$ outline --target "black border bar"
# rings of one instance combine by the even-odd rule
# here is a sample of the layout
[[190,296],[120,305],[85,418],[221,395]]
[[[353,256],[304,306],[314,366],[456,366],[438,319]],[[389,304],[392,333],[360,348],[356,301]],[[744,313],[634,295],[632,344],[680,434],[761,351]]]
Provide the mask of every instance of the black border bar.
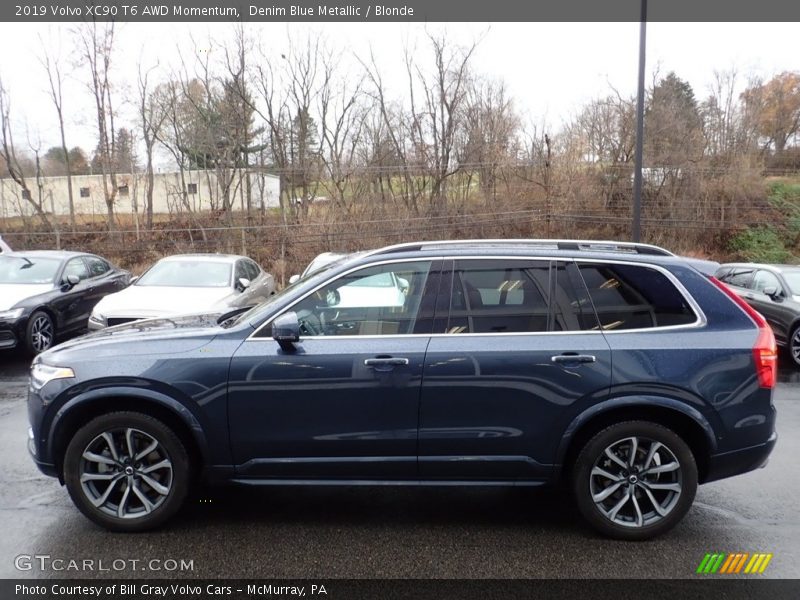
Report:
[[[515,22],[634,22],[640,20],[641,0],[409,0],[399,2],[395,0],[321,0],[317,1],[295,0],[3,0],[0,4],[0,22],[73,22],[88,21],[151,22],[318,22]],[[647,19],[652,22],[783,22],[800,21],[800,2],[791,0],[649,0]]]

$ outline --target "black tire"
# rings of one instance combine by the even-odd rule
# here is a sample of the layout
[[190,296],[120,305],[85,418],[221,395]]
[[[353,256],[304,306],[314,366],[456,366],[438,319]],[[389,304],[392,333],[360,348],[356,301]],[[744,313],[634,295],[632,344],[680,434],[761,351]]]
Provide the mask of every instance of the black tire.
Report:
[[[684,517],[695,497],[698,477],[695,457],[683,439],[673,431],[661,425],[646,421],[626,421],[611,426],[594,435],[581,449],[573,469],[572,486],[580,512],[593,528],[607,536],[619,539],[636,541],[650,539],[670,530]],[[607,449],[620,460],[623,466],[606,455]],[[652,447],[656,448],[646,470],[647,460]],[[602,499],[598,505],[593,498],[593,494]],[[629,461],[632,453],[635,460]]]
[[24,343],[26,351],[31,355],[36,355],[47,350],[53,346],[56,338],[56,331],[55,324],[49,314],[41,310],[35,310],[28,319]]
[[[63,470],[65,483],[75,505],[91,520],[109,530],[121,532],[139,532],[159,527],[179,510],[186,497],[191,477],[191,463],[185,447],[177,435],[166,425],[152,416],[135,412],[116,412],[94,418],[73,436],[66,450]],[[91,499],[101,500],[109,487],[114,487],[107,495],[107,500],[97,507]],[[102,477],[103,481],[82,481],[82,475]],[[108,441],[109,434],[119,459],[114,460]],[[148,454],[142,454],[155,442],[158,446]],[[83,455],[90,452],[96,460],[87,460]],[[163,465],[165,460],[170,464],[152,471],[153,466]],[[113,485],[105,480],[112,475],[115,480]],[[127,449],[130,442],[133,446],[133,453]],[[150,503],[150,510],[145,505],[145,500]]]
[[796,325],[793,329],[790,334],[788,341],[785,347],[786,349],[786,353],[792,364],[795,368],[800,368],[800,325]]

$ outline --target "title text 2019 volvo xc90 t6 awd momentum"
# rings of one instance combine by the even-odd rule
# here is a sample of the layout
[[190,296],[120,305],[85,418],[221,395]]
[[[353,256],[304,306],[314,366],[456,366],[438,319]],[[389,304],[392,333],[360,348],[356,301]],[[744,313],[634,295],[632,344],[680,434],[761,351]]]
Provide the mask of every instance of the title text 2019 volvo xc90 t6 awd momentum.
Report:
[[[646,539],[672,528],[690,508],[698,485],[763,466],[776,441],[772,391],[777,373],[774,335],[761,317],[721,284],[665,250],[645,245],[565,241],[508,240],[410,243],[354,255],[305,278],[257,307],[235,315],[147,320],[115,327],[61,345],[41,355],[32,366],[29,400],[31,452],[40,469],[65,483],[76,506],[92,520],[112,530],[137,531],[159,526],[180,508],[192,478],[250,485],[360,484],[537,486],[566,482],[574,492],[580,512],[598,531],[623,539]],[[343,302],[383,280],[404,282],[401,296],[382,294],[383,302]]]

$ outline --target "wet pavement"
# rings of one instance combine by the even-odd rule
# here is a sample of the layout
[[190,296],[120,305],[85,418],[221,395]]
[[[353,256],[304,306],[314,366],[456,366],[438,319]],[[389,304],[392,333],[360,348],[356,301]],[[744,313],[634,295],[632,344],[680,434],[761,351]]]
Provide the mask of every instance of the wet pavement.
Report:
[[[650,542],[630,543],[611,541],[595,535],[582,522],[569,497],[561,493],[526,490],[476,489],[349,488],[253,489],[224,488],[198,491],[166,529],[144,534],[111,534],[90,523],[73,507],[65,489],[36,470],[26,452],[27,419],[25,401],[27,362],[13,354],[0,354],[0,577],[102,577],[395,578],[478,578],[585,577],[656,578],[691,577],[706,552],[768,552],[774,555],[764,577],[800,578],[800,396],[800,371],[784,367],[775,397],[778,414],[779,442],[766,469],[700,487],[695,504],[681,524],[668,534]],[[26,560],[25,555],[49,555],[47,559]],[[82,561],[80,570],[73,570],[70,560]],[[16,563],[33,568],[17,571]]]

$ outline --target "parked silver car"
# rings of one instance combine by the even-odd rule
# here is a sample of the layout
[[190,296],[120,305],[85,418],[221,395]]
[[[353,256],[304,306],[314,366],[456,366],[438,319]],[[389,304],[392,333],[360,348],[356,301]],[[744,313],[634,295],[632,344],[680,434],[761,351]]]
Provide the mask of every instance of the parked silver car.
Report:
[[275,293],[274,278],[251,259],[245,256],[212,254],[188,254],[166,257],[156,263],[124,290],[106,297],[95,307],[88,324],[90,331],[147,318],[170,317],[185,314],[194,314],[218,311],[225,312],[232,309],[259,304]]

